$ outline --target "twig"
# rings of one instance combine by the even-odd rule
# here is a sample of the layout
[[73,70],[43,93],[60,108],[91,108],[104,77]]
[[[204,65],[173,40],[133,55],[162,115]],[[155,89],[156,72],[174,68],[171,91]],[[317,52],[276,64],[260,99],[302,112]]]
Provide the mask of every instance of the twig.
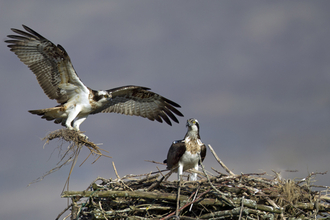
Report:
[[164,163],[155,161],[145,160],[144,161],[148,162],[162,165],[167,165]]
[[72,205],[71,215],[71,219],[77,219],[77,218],[79,215],[80,208],[78,207],[75,201],[73,203],[72,201],[71,207]]
[[[215,217],[220,217],[219,219],[231,219],[234,216],[238,216],[241,211],[241,207],[237,207],[230,210],[218,211],[216,212],[205,214],[201,216],[200,215],[200,219],[218,219],[218,218]],[[247,213],[258,215],[268,216],[269,217],[265,219],[274,219],[273,217],[271,218],[272,215],[271,214],[267,214],[258,210],[243,207],[243,210]],[[225,217],[227,218],[224,218]]]
[[239,220],[241,220],[243,208],[244,206],[244,202],[243,201],[245,196],[243,196],[242,199],[240,211],[239,216]]
[[164,177],[163,173],[162,172],[158,167],[157,165],[156,167],[160,174]]
[[70,217],[70,214],[69,214],[62,219],[65,220]]
[[218,193],[220,194],[220,198],[224,200],[228,205],[235,207],[234,203],[230,200],[221,192],[217,189],[216,188],[211,182],[208,175],[206,174],[203,163],[202,164],[202,160],[200,155],[198,152],[199,157],[199,161],[203,171],[204,175],[207,177],[208,181],[208,182],[213,189]]
[[160,180],[153,183],[147,190],[148,191],[150,191],[154,188],[159,186],[161,182],[165,179],[166,175],[164,176],[160,179]]
[[218,174],[221,175],[226,175],[222,173],[215,169],[215,168],[212,167],[210,168]]
[[[71,166],[69,174],[64,186],[62,193],[64,191],[65,187],[69,188],[69,182],[73,169],[76,164],[80,151],[83,146],[87,147],[89,149],[90,153],[80,166],[86,161],[91,154],[100,156],[92,163],[95,163],[101,156],[105,156],[111,158],[111,157],[102,153],[101,151],[104,151],[108,153],[108,151],[100,148],[94,143],[90,141],[80,132],[74,130],[64,129],[59,129],[54,131],[47,134],[42,140],[46,140],[44,146],[52,140],[56,139],[60,139],[62,141],[60,145],[58,145],[59,153],[61,156],[59,161],[56,165],[56,167],[52,169],[47,172],[42,176],[31,182],[28,186],[36,182],[43,180],[43,178],[52,173],[58,170],[64,166],[71,163]],[[62,147],[64,141],[68,142],[69,144],[68,148],[62,154]]]
[[181,184],[181,175],[178,177],[180,178],[178,182],[178,186],[177,197],[176,212],[176,216],[179,217],[180,202],[180,198]]
[[58,220],[66,211],[70,209],[71,206],[72,208],[72,205],[68,205],[57,217],[55,220]]
[[102,215],[103,213],[103,217],[107,220],[108,220],[108,219],[105,214],[105,212],[102,207],[101,201],[99,201],[99,204],[98,202]]
[[133,191],[133,189],[132,189],[124,183],[125,182],[121,180],[120,176],[119,176],[115,165],[113,161],[112,162],[112,163],[115,173],[117,177],[118,181],[119,182],[125,187],[129,189],[131,191]]
[[118,174],[116,167],[114,163],[114,161],[112,161],[113,169],[114,167],[115,174],[118,180],[120,180],[121,179],[119,175]]
[[[187,203],[178,210],[180,211],[192,204],[197,202],[201,202],[204,200],[200,201],[200,199],[202,196],[210,191],[210,189],[207,190],[199,195],[197,198],[197,199]],[[167,219],[175,214],[177,212],[173,212],[168,215],[162,218],[161,220]]]
[[[194,197],[192,201],[195,201],[196,197],[197,197],[198,191],[200,188],[200,186],[199,186],[196,191]],[[193,202],[190,207],[189,211],[191,211],[193,206]]]
[[215,158],[218,162],[226,171],[228,173],[231,175],[236,175],[231,171],[227,168],[227,167],[219,158],[209,143],[208,146]]
[[[79,166],[80,168],[82,166],[92,153],[91,151],[89,154],[85,159]],[[94,162],[93,161],[93,163],[94,163]]]
[[[147,192],[139,191],[135,190],[137,191],[67,191],[63,192],[61,196],[62,198],[75,197],[80,196],[78,197],[92,198],[96,197],[97,198],[116,198],[121,197],[142,198],[156,200],[154,199],[162,200],[166,200],[176,202],[177,198],[177,194],[167,193],[163,193]],[[224,202],[219,201],[218,199],[206,198],[202,200],[201,199],[200,204],[205,205],[211,205],[220,206],[224,205]],[[190,197],[183,195],[180,196],[180,201],[187,201]],[[210,191],[210,189],[208,189],[199,196],[206,194],[204,193]],[[198,200],[196,199],[195,203]]]
[[87,189],[91,187],[90,186],[91,186],[99,180],[103,181],[103,183],[106,183],[111,182],[111,179],[107,179],[102,177],[98,177],[91,183]]

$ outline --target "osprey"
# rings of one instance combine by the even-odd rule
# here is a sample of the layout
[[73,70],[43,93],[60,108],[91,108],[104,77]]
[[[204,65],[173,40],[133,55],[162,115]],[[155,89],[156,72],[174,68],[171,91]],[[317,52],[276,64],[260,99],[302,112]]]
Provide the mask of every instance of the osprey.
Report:
[[81,123],[91,114],[111,112],[139,116],[160,122],[164,120],[167,124],[171,125],[170,117],[175,122],[179,123],[174,114],[180,116],[184,116],[177,108],[181,107],[178,104],[149,90],[149,88],[138,86],[124,86],[107,90],[94,90],[87,87],[82,83],[74,69],[69,57],[64,48],[60,45],[56,45],[25,25],[22,26],[26,31],[15,29],[10,29],[18,35],[7,35],[11,39],[5,41],[12,52],[14,52],[24,64],[26,64],[35,75],[41,87],[46,95],[51,99],[56,99],[59,105],[55,107],[37,110],[29,110],[30,113],[39,115],[48,120],[54,120],[55,123],[60,123],[70,129],[74,129],[78,131]]
[[[187,120],[187,124],[188,130],[183,140],[174,141],[171,146],[168,152],[167,159],[163,161],[167,164],[167,169],[172,170],[178,173],[178,180],[180,181],[183,171],[193,168],[198,171],[199,157],[203,162],[206,155],[206,146],[202,142],[200,138],[199,131],[199,124],[197,119],[192,118]],[[193,173],[189,178],[193,181],[197,180],[197,173]]]

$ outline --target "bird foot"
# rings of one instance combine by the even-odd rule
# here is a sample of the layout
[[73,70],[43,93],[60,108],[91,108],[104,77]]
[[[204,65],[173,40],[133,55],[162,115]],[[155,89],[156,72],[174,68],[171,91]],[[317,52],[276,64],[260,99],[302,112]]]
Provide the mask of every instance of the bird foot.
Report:
[[80,132],[79,135],[84,139],[88,140],[89,139],[88,136],[83,133]]

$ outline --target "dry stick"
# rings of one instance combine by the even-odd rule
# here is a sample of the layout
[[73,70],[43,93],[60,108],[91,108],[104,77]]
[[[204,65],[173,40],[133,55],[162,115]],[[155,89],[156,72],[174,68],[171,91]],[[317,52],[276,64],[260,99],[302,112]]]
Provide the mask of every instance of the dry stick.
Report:
[[198,153],[199,159],[200,164],[202,168],[202,170],[204,174],[207,178],[208,182],[213,189],[218,193],[220,194],[221,199],[223,199],[227,204],[231,206],[236,207],[233,202],[224,195],[224,193],[223,193],[216,188],[212,183],[209,178],[209,177],[205,171],[202,161],[200,154],[201,153]]
[[58,220],[66,211],[70,209],[72,205],[71,204],[66,207],[68,208],[66,208],[59,214],[55,220]]
[[153,161],[147,160],[143,160],[147,162],[163,165],[167,165],[161,162]]
[[79,152],[80,154],[81,145],[79,145],[81,144],[77,145],[77,148],[75,152],[74,153],[73,161],[72,162],[68,177],[63,188],[62,193],[64,192],[65,186],[67,186],[67,191],[69,191],[69,183],[70,179],[73,169],[74,168],[78,158]]
[[95,154],[100,155],[91,163],[94,164],[101,156],[105,156],[111,158],[112,158],[112,157],[105,155],[101,154],[101,155],[98,153],[97,153],[90,151],[89,155],[85,158],[85,159],[79,166],[80,168],[83,164],[84,162],[85,164],[85,160],[86,162],[90,155],[91,155],[95,153]]
[[62,219],[64,220],[68,219],[71,215],[69,213],[67,216]]
[[[83,164],[89,157],[92,153],[91,150],[89,154],[85,159],[79,166],[80,168]],[[95,162],[94,160],[93,164]]]
[[[179,209],[179,211],[183,210],[185,208],[190,205],[195,203],[199,201],[202,196],[210,191],[211,190],[209,189],[199,195],[197,198],[197,199],[187,203]],[[175,214],[175,212],[173,212],[168,215],[162,218],[161,220],[163,220],[167,219]],[[190,198],[192,196],[191,194]]]
[[122,185],[123,183],[123,186],[127,188],[131,191],[133,191],[133,189],[128,186],[124,183],[125,182],[121,180],[120,176],[119,176],[114,163],[112,160],[112,163],[115,173],[117,177],[119,183],[120,182]]
[[103,217],[107,220],[109,219],[106,217],[104,209],[102,208],[101,201],[98,202],[102,215],[103,213]]
[[[199,186],[196,191],[194,197],[192,201],[195,201],[196,198],[199,190],[200,188],[200,186]],[[193,206],[193,204],[191,204],[189,211],[191,211],[191,210]]]
[[[122,180],[125,179],[130,179],[134,177],[149,176],[147,175],[153,174],[155,173],[152,173],[148,172],[150,173],[140,174],[135,174],[137,175],[130,174],[126,175],[121,178]],[[155,172],[158,173],[160,172]]]
[[179,175],[178,187],[177,198],[176,214],[177,217],[179,217],[180,200],[180,196],[181,184],[181,175]]
[[211,167],[211,169],[215,172],[220,175],[226,175],[222,173],[215,169],[216,168]]
[[103,177],[98,177],[91,183],[90,184],[87,188],[86,190],[91,189],[89,188],[93,188],[93,184],[94,184],[99,180],[103,181],[103,183],[107,183],[106,184],[112,181],[111,179],[101,178]]
[[156,167],[157,169],[164,178],[164,176],[162,172],[158,167],[157,165]]
[[[105,156],[109,158],[113,158],[112,157],[105,155],[101,154],[103,155],[100,155],[96,158],[98,159],[96,159],[91,163],[94,164],[101,156]],[[87,160],[87,159],[86,158],[86,160]]]
[[[258,192],[259,195],[264,197],[270,205],[271,205],[275,208],[277,209],[281,209],[274,201],[269,198],[269,196],[268,196],[264,193],[261,191]],[[255,189],[249,186],[244,186],[245,188],[251,191],[255,191]],[[283,214],[284,213],[280,214],[283,215]]]
[[[239,207],[229,210],[225,210],[208,213],[201,216],[200,215],[200,219],[232,219],[235,215],[235,217],[239,215],[241,208]],[[259,210],[253,209],[248,208],[244,207],[245,212],[251,214],[249,215],[253,214],[257,216],[257,220],[260,217],[258,216],[263,215],[268,217],[267,219],[272,219],[274,218],[269,218],[267,213],[266,215],[266,213]],[[249,219],[253,219],[255,218],[251,218]],[[264,217],[263,219],[265,219]]]
[[151,185],[147,190],[148,191],[150,191],[154,188],[160,185],[160,183],[164,180],[166,176],[163,176],[158,182],[158,180]]
[[76,201],[72,201],[71,207],[72,205],[71,212],[71,219],[77,219],[79,216],[80,209],[77,205]]
[[241,220],[243,208],[244,206],[244,201],[243,203],[245,196],[242,197],[242,203],[241,201],[242,204],[241,205],[239,217],[239,220]]
[[[166,193],[162,193],[135,191],[69,191],[65,191],[61,196],[62,198],[73,197],[83,197],[87,198],[91,197],[104,198],[111,198],[126,197],[137,198],[142,199],[140,198],[163,200],[167,200],[175,202],[176,200],[176,194]],[[257,209],[261,211],[270,212],[278,214],[282,214],[283,210],[279,210],[269,206],[257,204],[249,199],[244,199],[244,207],[253,209]],[[223,206],[225,203],[216,199],[207,198],[199,199],[206,193],[207,193],[213,189],[208,189],[208,190],[200,194],[197,198],[193,203],[197,202],[201,205],[210,206]],[[306,203],[298,203],[296,206],[303,209],[310,210],[314,210],[314,204]],[[188,201],[190,197],[181,194],[180,201]],[[328,210],[328,207],[324,206],[325,205],[320,204],[320,211],[324,212]],[[237,204],[242,201],[236,197],[232,200]],[[180,208],[181,211],[186,205],[190,205],[192,202],[191,202]],[[175,212],[174,210],[173,214],[174,216]]]
[[[68,148],[61,157],[56,167],[47,172],[42,176],[30,183],[28,186],[36,182],[40,181],[46,176],[58,170],[64,166],[72,162],[73,166],[71,166],[70,172],[67,180],[64,187],[69,183],[70,176],[72,172],[74,166],[82,146],[86,146],[90,150],[90,154],[96,154],[100,156],[92,163],[95,163],[101,156],[105,156],[111,158],[110,156],[102,154],[101,150],[102,151],[109,152],[100,148],[95,144],[82,137],[80,133],[74,130],[64,129],[60,129],[49,133],[48,135],[41,140],[46,140],[44,146],[54,139],[59,139],[63,142],[56,148],[59,148],[59,154],[62,150],[62,146],[64,141],[69,142]],[[89,155],[80,166],[85,162],[90,155]],[[64,161],[65,157],[69,157],[69,158]]]
[[219,158],[209,143],[208,146],[215,158],[218,162],[226,171],[228,173],[231,175],[236,175],[231,171],[226,167],[226,166]]
[[118,180],[122,179],[119,177],[121,176],[119,176],[114,163],[112,160],[112,164],[116,175]]

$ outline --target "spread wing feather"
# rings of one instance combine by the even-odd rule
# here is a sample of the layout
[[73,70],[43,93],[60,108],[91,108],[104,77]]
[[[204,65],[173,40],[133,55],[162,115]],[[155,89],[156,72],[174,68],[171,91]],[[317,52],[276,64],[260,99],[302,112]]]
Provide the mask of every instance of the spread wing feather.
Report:
[[69,56],[62,46],[56,45],[25,25],[22,26],[26,31],[15,29],[11,30],[18,35],[8,35],[8,37],[12,39],[5,41],[10,49],[12,51],[17,55],[22,62],[28,66],[35,75],[41,87],[47,96],[51,99],[56,99],[58,103],[64,103],[70,98],[72,94],[81,90],[88,91],[87,87],[82,83],[75,71],[71,63]]
[[180,105],[153,92],[149,91],[150,89],[145,87],[135,86],[124,86],[108,90],[107,91],[112,97],[107,104],[102,107],[97,109],[90,114],[95,114],[100,112],[105,113],[109,113],[113,112],[128,115],[132,115],[139,116],[160,122],[164,120],[167,124],[171,125],[170,119],[178,123],[178,119],[173,115],[183,116],[183,114],[174,107],[180,107]]
[[[30,68],[35,75],[40,85],[47,96],[51,99],[56,99],[58,103],[63,104],[76,94],[82,92],[89,93],[89,89],[82,83],[75,71],[68,55],[64,48],[60,45],[57,46],[33,30],[23,25],[24,31],[16,29],[11,30],[18,35],[7,35],[10,39],[5,41],[10,49],[18,56],[20,60]],[[149,88],[134,86],[124,86],[108,90],[107,91],[113,98],[106,103],[98,106],[91,114],[95,114],[101,112],[107,113],[113,112],[128,115],[134,115],[139,116],[160,122],[164,120],[167,124],[171,125],[170,119],[178,123],[178,121],[175,115],[183,116],[181,112],[176,109],[180,105],[155,93],[151,92]]]

